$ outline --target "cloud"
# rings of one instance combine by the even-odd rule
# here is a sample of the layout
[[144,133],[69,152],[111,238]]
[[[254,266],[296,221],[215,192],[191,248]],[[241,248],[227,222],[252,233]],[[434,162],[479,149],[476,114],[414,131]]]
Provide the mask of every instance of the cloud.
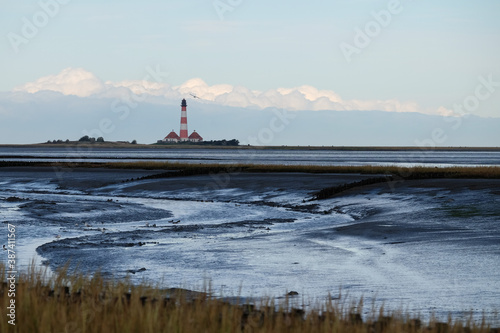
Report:
[[56,75],[50,75],[16,88],[13,90],[33,93],[44,91],[54,91],[66,95],[75,95],[81,97],[112,98],[134,94],[144,97],[158,97],[168,101],[177,100],[183,98],[191,98],[190,94],[196,95],[200,102],[226,106],[257,109],[274,108],[281,108],[294,111],[304,110],[313,111],[322,111],[326,110],[343,111],[357,110],[364,111],[375,110],[393,112],[416,112],[439,115],[450,115],[450,111],[443,107],[436,109],[423,109],[413,101],[400,101],[395,99],[383,100],[345,100],[332,90],[320,90],[312,86],[305,85],[292,88],[280,88],[264,91],[252,90],[242,86],[234,86],[226,84],[209,85],[200,78],[193,78],[178,86],[172,86],[166,83],[153,82],[141,80],[128,80],[116,82],[109,81],[104,82],[92,73],[80,68],[68,68]]
[[65,95],[75,95],[81,97],[86,97],[97,94],[104,91],[105,87],[103,82],[92,73],[80,68],[75,69],[71,68],[68,68],[56,75],[51,75],[43,77],[33,82],[28,83],[22,86],[15,88],[14,91],[25,91],[30,93],[34,93],[46,90],[59,92]]
[[452,110],[441,106],[441,107],[438,108],[436,112],[437,112],[437,114],[444,116],[462,116],[458,114],[457,114]]

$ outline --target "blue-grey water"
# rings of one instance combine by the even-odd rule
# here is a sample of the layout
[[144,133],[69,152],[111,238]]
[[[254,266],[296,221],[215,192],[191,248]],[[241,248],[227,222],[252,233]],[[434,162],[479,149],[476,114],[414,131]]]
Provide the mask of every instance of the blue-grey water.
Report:
[[57,162],[64,161],[68,162],[77,161],[102,162],[111,161],[163,161],[193,163],[235,163],[281,165],[351,165],[355,166],[364,165],[388,165],[411,166],[423,165],[436,166],[453,166],[500,165],[500,151],[437,151],[425,150],[391,151],[359,151],[327,150],[245,149],[135,149],[89,148],[21,148],[0,147],[0,160],[11,161],[46,161]]
[[[448,314],[466,321],[472,314],[476,320],[484,316],[492,324],[499,326],[500,292],[500,180],[470,179],[436,179],[412,181],[395,181],[369,186],[321,201],[309,201],[315,192],[325,187],[355,182],[372,176],[359,174],[251,173],[229,173],[158,179],[139,179],[159,171],[37,167],[1,167],[0,172],[0,225],[6,230],[8,223],[16,226],[17,269],[24,270],[35,256],[37,265],[46,265],[54,270],[70,261],[86,272],[100,271],[107,276],[119,278],[129,276],[135,283],[145,280],[167,286],[203,290],[207,282],[222,295],[249,297],[282,297],[291,290],[299,292],[296,301],[306,306],[333,296],[364,298],[369,312],[371,302],[390,310],[400,310],[429,319],[433,314],[445,321]],[[500,165],[500,152],[470,151],[382,151],[179,149],[96,149],[80,151],[63,148],[2,148],[0,152],[0,160],[37,161],[132,161],[149,160],[197,163],[237,163],[303,165]]]

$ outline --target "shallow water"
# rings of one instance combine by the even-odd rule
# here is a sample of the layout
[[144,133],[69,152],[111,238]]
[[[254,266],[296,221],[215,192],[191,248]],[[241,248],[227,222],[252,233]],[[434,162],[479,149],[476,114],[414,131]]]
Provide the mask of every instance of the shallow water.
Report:
[[[477,316],[485,314],[490,321],[499,323],[495,310],[500,310],[500,227],[500,181],[480,180],[436,180],[378,184],[347,192],[341,196],[321,201],[308,201],[314,192],[324,187],[362,180],[368,176],[324,174],[239,174],[209,175],[126,182],[122,180],[155,173],[151,171],[90,170],[54,170],[50,168],[1,168],[0,173],[0,220],[17,225],[17,245],[20,269],[26,266],[37,251],[39,264],[46,263],[54,270],[69,260],[86,272],[102,271],[105,275],[121,278],[129,275],[134,282],[145,280],[168,286],[202,290],[210,284],[216,294],[249,298],[266,296],[281,297],[291,290],[300,293],[294,300],[306,306],[339,295],[365,299],[366,311],[370,311],[371,302],[393,310],[401,309],[428,318],[433,312],[444,320],[449,312],[456,318],[467,318],[470,311]],[[12,195],[22,199],[14,202],[5,200]]]
[[0,160],[19,161],[83,161],[94,162],[117,161],[164,161],[188,163],[233,163],[279,165],[351,165],[355,166],[364,165],[396,165],[405,167],[423,165],[440,167],[458,165],[464,166],[487,165],[500,165],[500,151],[434,151],[424,150],[402,151],[352,151],[330,150],[296,150],[274,149],[259,150],[251,149],[128,149],[94,148],[16,148],[0,147]]

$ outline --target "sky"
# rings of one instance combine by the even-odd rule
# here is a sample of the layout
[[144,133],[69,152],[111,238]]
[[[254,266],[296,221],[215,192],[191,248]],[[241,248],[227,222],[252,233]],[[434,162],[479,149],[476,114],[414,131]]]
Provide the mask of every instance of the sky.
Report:
[[[0,1],[0,69],[0,127],[5,130],[0,136],[0,144],[15,140],[45,142],[47,133],[40,130],[23,133],[23,127],[53,123],[53,117],[67,121],[62,126],[80,134],[83,130],[71,120],[71,112],[88,112],[98,124],[108,110],[133,98],[127,107],[148,119],[148,106],[173,105],[177,116],[180,99],[198,96],[199,107],[212,110],[216,106],[235,108],[232,112],[273,108],[297,111],[379,111],[460,117],[470,115],[486,118],[500,118],[500,19],[500,2],[496,0],[465,1],[391,0],[284,1],[210,0],[80,1],[74,0]],[[68,109],[67,97],[77,96],[78,111]],[[30,109],[37,104],[39,113]],[[313,133],[314,129],[305,129],[305,133]],[[138,138],[151,139],[139,133]]]

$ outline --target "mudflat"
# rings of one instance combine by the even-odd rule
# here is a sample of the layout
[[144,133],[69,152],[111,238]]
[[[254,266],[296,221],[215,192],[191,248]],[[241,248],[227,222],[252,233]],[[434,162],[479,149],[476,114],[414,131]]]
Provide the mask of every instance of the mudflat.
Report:
[[500,255],[500,179],[433,179],[390,181],[350,189],[324,200],[309,200],[322,188],[360,181],[378,175],[285,172],[253,173],[239,172],[150,179],[140,179],[163,172],[159,170],[132,170],[96,168],[56,169],[50,167],[0,168],[0,191],[1,221],[18,225],[18,246],[21,262],[27,264],[36,252],[40,262],[55,270],[71,260],[71,267],[90,272],[101,270],[105,276],[119,278],[127,276],[138,283],[143,280],[163,283],[168,287],[185,287],[199,291],[210,280],[215,292],[246,297],[281,296],[296,290],[299,298],[322,299],[341,290],[356,298],[362,297],[392,309],[399,309],[402,304],[412,313],[446,315],[450,313],[459,318],[466,318],[470,311],[492,318],[500,306],[500,271],[497,266]]

